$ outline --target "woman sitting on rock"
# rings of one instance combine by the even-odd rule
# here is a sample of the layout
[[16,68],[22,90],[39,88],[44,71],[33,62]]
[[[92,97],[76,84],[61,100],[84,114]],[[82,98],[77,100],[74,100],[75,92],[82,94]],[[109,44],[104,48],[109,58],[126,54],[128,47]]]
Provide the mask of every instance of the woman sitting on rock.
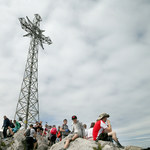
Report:
[[88,129],[88,134],[87,139],[89,140],[93,140],[93,128],[95,124],[95,122],[92,122],[89,130]]
[[61,150],[66,150],[69,146],[70,142],[75,140],[76,139],[80,137],[83,138],[85,138],[85,130],[81,122],[78,121],[76,116],[72,116],[73,123],[72,127],[72,131],[71,134],[69,134],[65,143],[64,148],[60,149]]

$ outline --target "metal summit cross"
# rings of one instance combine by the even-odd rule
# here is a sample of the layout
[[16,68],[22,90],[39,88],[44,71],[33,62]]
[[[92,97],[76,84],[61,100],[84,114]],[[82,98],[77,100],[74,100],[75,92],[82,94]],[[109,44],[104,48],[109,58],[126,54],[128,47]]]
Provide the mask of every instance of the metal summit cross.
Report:
[[25,18],[19,18],[19,20],[21,24],[22,29],[24,29],[27,33],[27,34],[23,36],[27,36],[31,37],[30,45],[25,70],[22,84],[18,102],[15,115],[15,119],[18,120],[22,121],[22,122],[25,126],[26,129],[28,125],[37,121],[39,121],[39,109],[38,90],[38,48],[40,44],[43,50],[44,49],[43,44],[43,43],[48,44],[52,44],[52,42],[50,38],[43,35],[44,30],[41,30],[40,27],[40,23],[42,20],[40,16],[41,15],[35,14],[35,16],[32,23],[27,16],[25,20]]

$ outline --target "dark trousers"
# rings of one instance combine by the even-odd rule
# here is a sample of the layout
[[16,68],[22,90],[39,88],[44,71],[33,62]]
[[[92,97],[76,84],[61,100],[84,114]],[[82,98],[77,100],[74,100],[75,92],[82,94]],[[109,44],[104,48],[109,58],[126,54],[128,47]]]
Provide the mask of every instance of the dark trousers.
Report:
[[50,146],[51,146],[56,143],[56,135],[49,135],[51,136],[47,139],[50,141]]
[[112,136],[108,136],[108,133],[101,133],[98,137],[97,141],[98,140],[107,141],[113,142]]
[[31,137],[26,137],[26,150],[33,150],[33,138]]
[[7,129],[9,128],[5,127],[4,126],[3,133],[4,138],[7,138]]

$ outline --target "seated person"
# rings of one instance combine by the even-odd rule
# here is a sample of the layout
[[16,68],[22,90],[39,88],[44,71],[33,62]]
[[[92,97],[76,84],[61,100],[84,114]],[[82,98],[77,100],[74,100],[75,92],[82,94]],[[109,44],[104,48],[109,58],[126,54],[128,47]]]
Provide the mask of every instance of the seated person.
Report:
[[15,126],[12,121],[11,119],[10,121],[10,128],[15,128]]
[[70,136],[67,137],[67,139],[65,143],[64,148],[60,149],[61,150],[66,150],[69,146],[70,142],[75,140],[76,139],[80,137],[83,138],[85,138],[85,130],[81,122],[78,121],[76,116],[72,116],[73,123],[72,128],[72,133],[68,135]]
[[9,128],[9,132],[11,135],[15,135],[13,134],[16,133],[20,128],[20,123],[15,120],[14,119],[14,123],[15,127],[13,128],[7,127]]
[[88,134],[87,139],[93,139],[93,128],[95,124],[96,123],[92,122],[90,128],[89,130],[88,128]]
[[87,125],[85,123],[83,126],[85,130],[85,136],[87,140],[88,132]]
[[[111,125],[109,120],[106,119],[109,118],[109,114],[105,113],[104,113],[102,114],[101,114],[97,120],[93,129],[93,140],[97,141],[100,140],[106,141],[110,141],[111,137],[112,137],[112,138],[116,143],[119,148],[124,148],[119,142],[117,136],[116,137],[116,132],[112,131]],[[107,125],[106,123],[107,121]]]

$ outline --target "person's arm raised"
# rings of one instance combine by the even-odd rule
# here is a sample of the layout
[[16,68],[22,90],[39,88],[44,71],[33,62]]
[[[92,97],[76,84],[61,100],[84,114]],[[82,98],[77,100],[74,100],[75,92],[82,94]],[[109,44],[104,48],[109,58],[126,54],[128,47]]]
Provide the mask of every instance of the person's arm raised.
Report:
[[104,131],[108,133],[111,132],[112,132],[112,130],[111,125],[109,120],[107,120],[108,127],[104,130]]

